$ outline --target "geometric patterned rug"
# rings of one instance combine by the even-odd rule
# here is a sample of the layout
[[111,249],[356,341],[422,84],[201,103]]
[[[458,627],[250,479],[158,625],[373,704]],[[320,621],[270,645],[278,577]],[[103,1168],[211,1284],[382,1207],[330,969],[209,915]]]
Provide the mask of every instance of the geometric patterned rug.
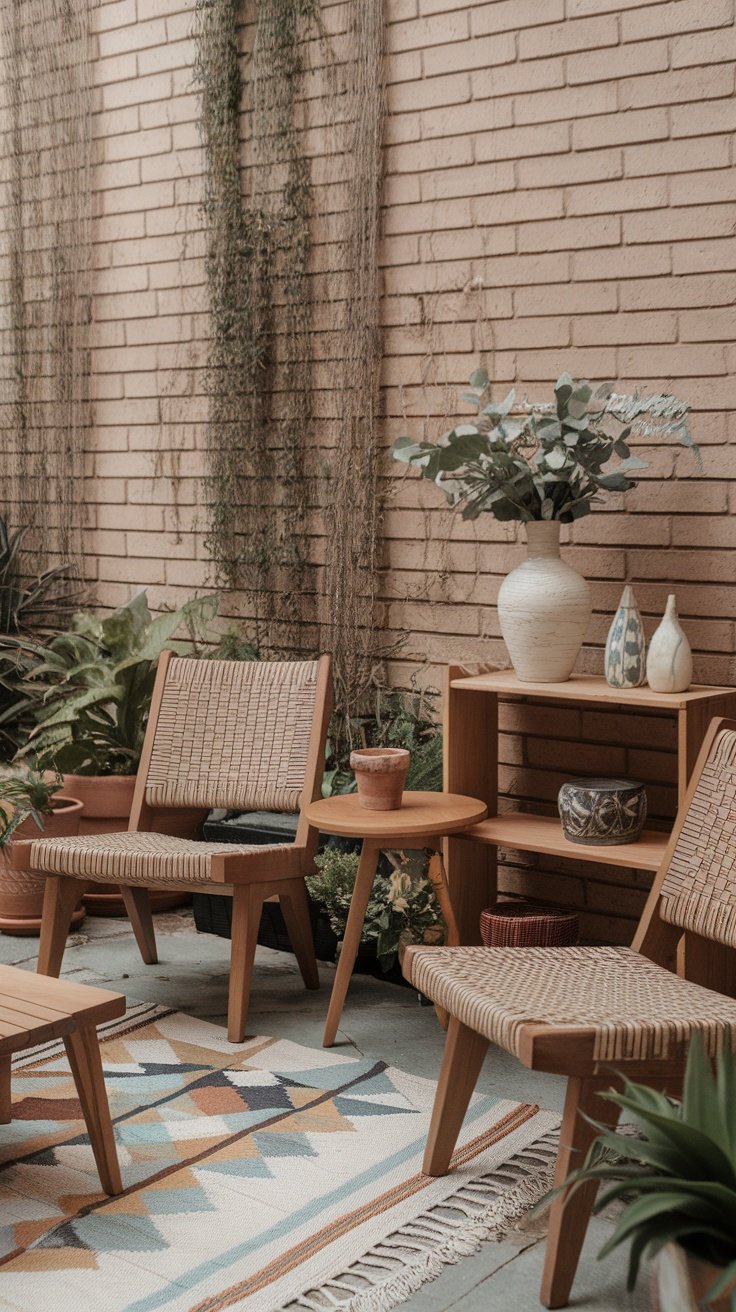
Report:
[[124,1019],[101,1027],[103,1059],[125,1190],[113,1200],[101,1193],[62,1044],[53,1043],[20,1055],[13,1072],[14,1120],[0,1129],[0,1307],[20,1312],[279,1312],[381,1312],[394,1307],[442,1269],[508,1229],[548,1187],[558,1119],[534,1106],[476,1096],[466,1118],[452,1174],[435,1181],[421,1175],[421,1161],[435,1084],[377,1063],[260,1037],[232,1046],[220,1027],[150,1004],[136,1004]]

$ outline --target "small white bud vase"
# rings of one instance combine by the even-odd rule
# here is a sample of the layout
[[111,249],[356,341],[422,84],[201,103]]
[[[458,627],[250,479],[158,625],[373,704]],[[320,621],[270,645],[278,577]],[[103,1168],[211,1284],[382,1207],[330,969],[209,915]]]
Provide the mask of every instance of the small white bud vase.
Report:
[[528,550],[527,559],[503,580],[498,596],[498,612],[501,631],[515,671],[520,681],[552,683],[568,681],[581,647],[592,609],[590,588],[579,573],[561,559],[559,545],[560,521],[530,521],[525,524]]
[[679,622],[675,594],[669,594],[664,616],[650,642],[646,668],[647,678],[650,687],[654,692],[672,693],[686,690],[691,685],[693,668],[691,647]]
[[626,585],[607,637],[604,660],[604,672],[607,683],[614,688],[635,688],[643,685],[646,680],[646,643],[643,625],[632,586]]

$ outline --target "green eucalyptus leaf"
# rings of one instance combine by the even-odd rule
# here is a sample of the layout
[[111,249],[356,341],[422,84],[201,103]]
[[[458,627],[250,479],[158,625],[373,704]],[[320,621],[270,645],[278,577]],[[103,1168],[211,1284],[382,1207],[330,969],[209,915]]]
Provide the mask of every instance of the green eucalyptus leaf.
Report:
[[469,380],[469,385],[474,388],[482,389],[488,386],[490,381],[486,368],[480,367],[473,371]]

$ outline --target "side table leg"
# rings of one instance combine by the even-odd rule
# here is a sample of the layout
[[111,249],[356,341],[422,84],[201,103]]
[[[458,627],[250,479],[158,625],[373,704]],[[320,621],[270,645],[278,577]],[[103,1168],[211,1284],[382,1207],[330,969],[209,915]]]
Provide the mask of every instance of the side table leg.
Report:
[[360,942],[367,906],[372,889],[377,867],[380,848],[364,839],[342,946],[335,976],[323,1038],[323,1046],[330,1047],[334,1043]]
[[[458,946],[460,942],[460,934],[450,896],[443,859],[441,851],[438,851],[430,857],[428,868],[428,877],[431,883],[446,926],[446,941],[448,946]],[[438,1021],[443,1029],[447,1031],[449,1020],[449,1013],[435,1004],[435,1009]]]

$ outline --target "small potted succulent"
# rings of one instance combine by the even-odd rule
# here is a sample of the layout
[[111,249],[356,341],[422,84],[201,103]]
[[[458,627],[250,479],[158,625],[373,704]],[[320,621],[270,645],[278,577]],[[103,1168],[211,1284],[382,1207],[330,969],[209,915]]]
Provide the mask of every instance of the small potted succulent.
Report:
[[628,1287],[633,1289],[643,1257],[657,1258],[655,1307],[664,1312],[677,1308],[710,1308],[714,1312],[736,1312],[736,1054],[724,1048],[715,1060],[715,1076],[698,1035],[691,1042],[681,1100],[674,1100],[648,1086],[625,1080],[622,1093],[611,1091],[603,1095],[633,1117],[638,1135],[620,1133],[602,1128],[582,1168],[572,1174],[563,1189],[575,1188],[589,1179],[608,1183],[597,1199],[596,1212],[620,1199],[627,1203],[599,1257],[625,1243],[630,1245]]
[[636,486],[637,476],[648,464],[630,449],[629,438],[675,436],[684,444],[693,446],[687,423],[688,405],[671,395],[619,395],[608,382],[595,390],[586,380],[576,381],[566,372],[558,378],[551,403],[518,403],[514,389],[500,402],[493,402],[488,374],[480,367],[470,378],[471,391],[462,398],[478,412],[433,442],[400,437],[393,446],[393,458],[417,466],[425,478],[435,482],[452,506],[462,506],[462,518],[472,520],[487,512],[500,521],[518,521],[525,525],[529,558],[503,580],[498,600],[499,624],[518,678],[527,682],[562,682],[569,678],[581,647],[592,609],[588,584],[559,556],[560,527],[590,513],[609,493],[624,493]]
[[[14,839],[31,839],[40,832],[49,837],[68,837],[77,833],[83,805],[79,799],[61,794],[62,779],[32,768],[9,768],[0,777],[0,931],[7,934],[20,935],[38,934],[40,930],[45,884],[44,878],[25,871],[14,871],[10,861],[10,850]],[[78,907],[72,919],[72,926],[79,924],[84,917],[85,911]]]

